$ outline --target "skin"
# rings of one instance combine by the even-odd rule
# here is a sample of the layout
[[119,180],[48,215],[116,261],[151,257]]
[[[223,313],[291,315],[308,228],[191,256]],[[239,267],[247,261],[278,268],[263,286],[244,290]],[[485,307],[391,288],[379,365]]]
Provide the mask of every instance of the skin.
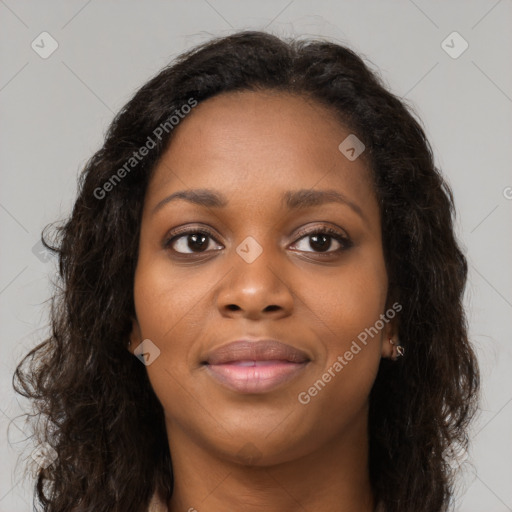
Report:
[[[243,92],[221,94],[198,105],[178,126],[149,183],[142,218],[139,253],[134,285],[136,311],[129,349],[133,352],[143,339],[149,339],[160,349],[160,355],[146,367],[152,386],[164,408],[175,479],[169,511],[223,512],[235,510],[277,512],[304,510],[371,512],[375,507],[368,475],[368,400],[381,358],[393,355],[388,338],[395,335],[395,322],[390,322],[307,404],[298,403],[298,393],[308,390],[366,328],[374,325],[387,308],[388,281],[382,246],[380,213],[367,166],[362,157],[350,162],[337,147],[351,133],[324,105],[283,92]],[[209,376],[200,363],[209,350],[247,335],[275,338],[305,351],[312,360],[295,379],[267,393],[243,394],[224,388]],[[293,212],[280,203],[283,192],[298,190],[337,190],[360,210],[360,214],[346,204],[331,202]],[[198,188],[214,189],[224,194],[229,204],[221,208],[200,206],[179,198],[154,211],[157,204],[174,192]],[[333,238],[323,253],[307,235],[297,236],[298,230],[330,226],[354,243],[346,249]],[[216,239],[208,238],[203,250],[189,247],[187,234],[165,248],[169,235],[176,227],[211,228]],[[249,235],[257,241],[264,252],[249,264],[235,250]]]

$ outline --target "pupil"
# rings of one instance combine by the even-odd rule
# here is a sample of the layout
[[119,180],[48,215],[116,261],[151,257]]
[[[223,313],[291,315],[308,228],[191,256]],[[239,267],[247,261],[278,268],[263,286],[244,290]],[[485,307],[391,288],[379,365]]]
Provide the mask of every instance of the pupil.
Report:
[[188,245],[191,250],[195,250],[198,249],[200,250],[208,246],[205,243],[207,236],[203,234],[193,234],[188,236]]
[[[327,235],[318,234],[314,234],[316,235],[311,235],[311,238],[314,242],[310,245],[317,250],[322,251],[329,249],[330,245],[330,241],[327,240],[331,237]],[[318,242],[319,239],[322,239],[322,242]]]
[[[310,245],[316,250],[322,252],[328,250],[330,246],[330,235],[314,234],[316,235],[310,235],[311,240]],[[192,234],[188,236],[188,247],[192,250],[204,250],[207,245],[206,241],[207,241],[208,236],[203,234]]]

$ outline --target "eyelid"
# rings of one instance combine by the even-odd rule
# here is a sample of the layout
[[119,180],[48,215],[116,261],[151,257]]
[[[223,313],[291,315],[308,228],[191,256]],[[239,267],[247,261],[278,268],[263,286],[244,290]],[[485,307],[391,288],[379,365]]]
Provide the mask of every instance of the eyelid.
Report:
[[165,235],[164,239],[162,244],[164,248],[169,248],[170,243],[174,241],[181,236],[188,235],[186,234],[202,233],[208,236],[217,243],[221,244],[220,243],[217,238],[217,236],[212,229],[202,226],[201,227],[192,225],[183,226],[175,228]]
[[351,241],[351,237],[349,235],[344,229],[338,228],[333,227],[325,223],[312,227],[300,229],[296,236],[301,238],[307,235],[318,233],[326,233],[336,237],[343,238],[344,240]]
[[305,228],[298,233],[296,241],[292,245],[296,244],[304,238],[318,234],[324,234],[340,243],[341,248],[331,251],[320,252],[310,251],[304,251],[319,256],[325,255],[330,256],[338,254],[352,248],[354,244],[351,238],[345,230],[340,231],[340,228],[335,228],[324,224],[309,229]]

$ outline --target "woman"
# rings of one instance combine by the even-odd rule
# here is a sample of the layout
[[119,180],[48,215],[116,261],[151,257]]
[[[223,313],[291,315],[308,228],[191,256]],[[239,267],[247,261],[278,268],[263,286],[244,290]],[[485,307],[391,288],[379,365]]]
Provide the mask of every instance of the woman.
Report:
[[453,197],[434,164],[432,150],[421,127],[401,101],[388,91],[357,55],[343,46],[323,41],[285,41],[263,32],[242,32],[195,47],[144,85],[115,118],[100,149],[85,166],[73,212],[50,247],[59,254],[62,289],[53,299],[51,337],[27,355],[16,371],[17,391],[34,399],[44,423],[37,434],[53,455],[38,471],[37,498],[44,511],[161,511],[294,510],[417,512],[443,512],[451,501],[454,454],[467,447],[467,427],[476,410],[479,375],[475,355],[468,341],[462,300],[468,266],[452,231]]

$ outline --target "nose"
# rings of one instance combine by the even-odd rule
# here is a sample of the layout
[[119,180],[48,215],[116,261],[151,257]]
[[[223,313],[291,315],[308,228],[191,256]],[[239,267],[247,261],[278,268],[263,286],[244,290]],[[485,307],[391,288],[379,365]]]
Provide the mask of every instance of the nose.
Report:
[[271,249],[265,249],[254,261],[248,262],[236,252],[230,260],[232,267],[226,278],[222,280],[216,297],[218,309],[223,316],[236,316],[254,320],[270,316],[275,319],[285,317],[292,313],[294,301],[292,293],[288,285],[287,273],[278,264],[279,257],[274,257]]

